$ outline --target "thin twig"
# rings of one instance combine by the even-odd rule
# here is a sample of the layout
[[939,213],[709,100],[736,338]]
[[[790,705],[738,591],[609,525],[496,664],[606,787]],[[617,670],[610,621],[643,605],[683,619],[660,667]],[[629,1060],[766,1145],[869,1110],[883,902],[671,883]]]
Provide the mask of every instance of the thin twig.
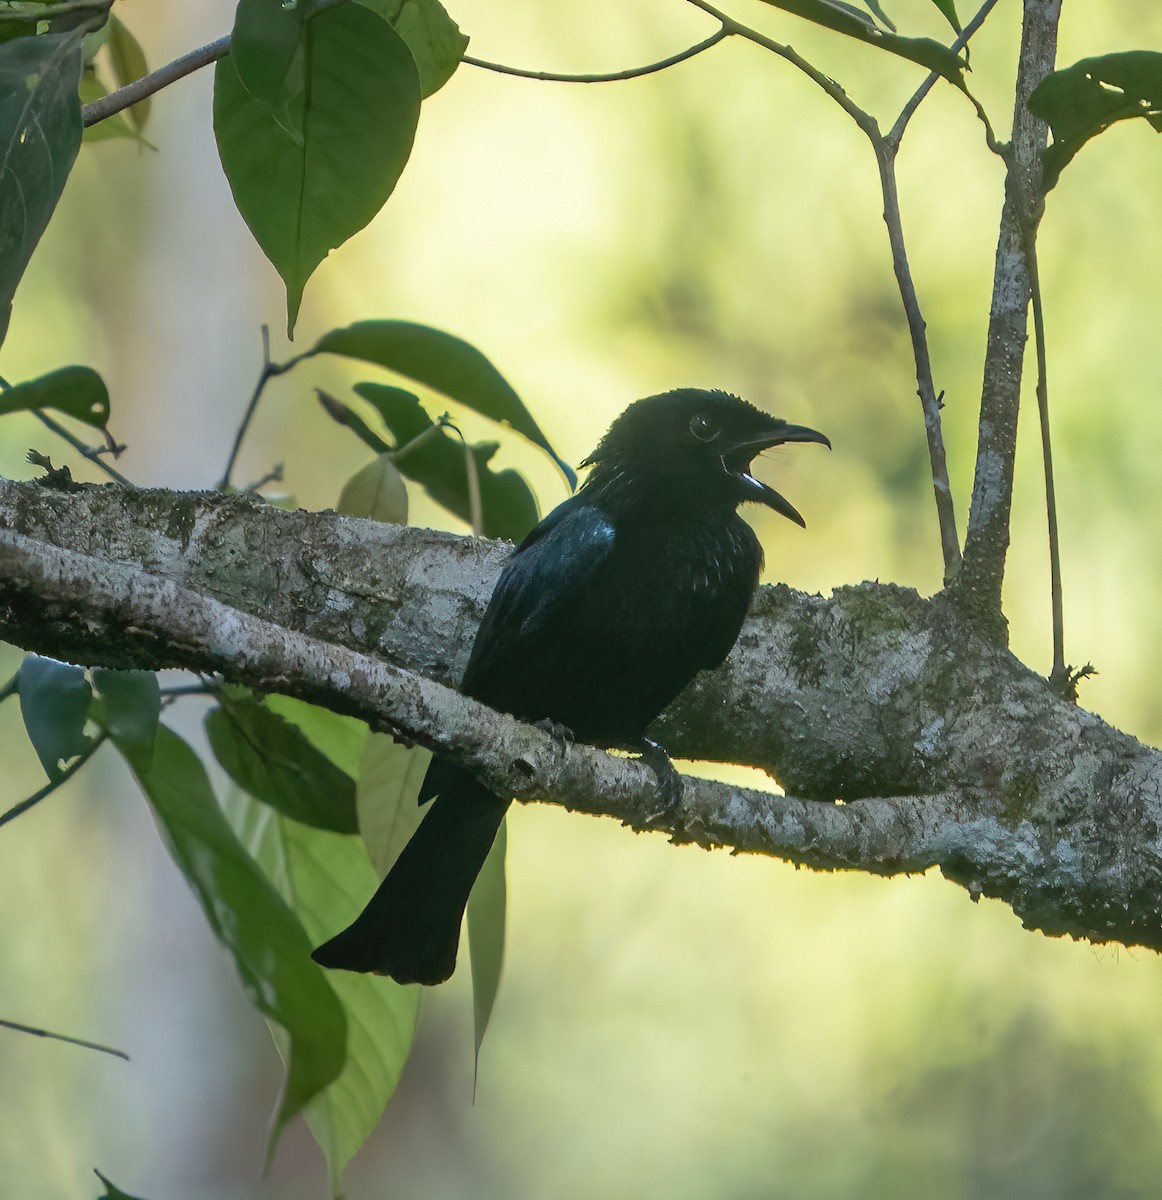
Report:
[[[938,72],[932,71],[905,105],[885,139],[890,145],[898,146],[912,116],[942,75]],[[981,8],[963,28],[960,34],[948,49],[955,53],[961,52],[980,28],[999,0],[986,0]],[[983,109],[965,88],[965,93],[973,104],[986,129],[986,140],[994,153],[999,153],[1000,149],[993,134],[991,125]]]
[[942,552],[944,580],[946,586],[955,576],[961,563],[961,553],[942,431],[941,404],[934,382],[925,322],[912,275],[904,238],[895,167],[896,148],[883,138],[872,138],[879,174],[884,205],[883,218],[888,232],[893,268],[912,343],[917,383],[917,394],[921,402]]
[[474,536],[479,538],[484,535],[482,498],[478,466],[471,446],[465,441],[463,445],[467,483],[470,523]]
[[227,35],[203,46],[108,94],[82,106],[83,126],[89,127],[134,105],[182,78],[222,58],[229,52],[230,36]]
[[86,764],[96,751],[108,739],[108,733],[102,732],[93,737],[89,746],[77,759],[54,780],[52,780],[38,791],[0,815],[0,827],[5,825],[33,807],[71,779]]
[[104,460],[102,451],[87,445],[54,419],[41,410],[33,410],[33,414],[48,429],[67,442],[84,457],[94,464],[112,479],[124,486],[135,487],[134,483]]
[[572,74],[521,69],[465,55],[462,60],[466,64],[498,73],[523,78],[544,81],[572,83],[603,83],[635,79],[655,73],[685,61],[713,47],[730,35],[730,31],[723,25],[713,34],[697,44],[657,62],[616,72],[591,74]]
[[869,135],[879,136],[878,126],[874,118],[850,99],[840,84],[816,68],[789,46],[778,42],[727,15],[706,0],[686,0],[691,4],[719,21],[722,30],[728,35],[741,37],[785,59],[806,75],[830,97]]
[[263,325],[261,329],[263,364],[260,374],[235,437],[223,476],[218,485],[219,490],[230,487],[230,481],[240,449],[263,392],[269,380],[286,372],[299,362],[306,355],[299,355],[282,364],[273,363],[270,358],[269,326]]
[[0,1026],[30,1035],[59,1041],[104,1053],[130,1062],[129,1055],[124,1051],[105,1045],[68,1035],[51,1032],[40,1028],[27,1026],[7,1019],[0,1019]]

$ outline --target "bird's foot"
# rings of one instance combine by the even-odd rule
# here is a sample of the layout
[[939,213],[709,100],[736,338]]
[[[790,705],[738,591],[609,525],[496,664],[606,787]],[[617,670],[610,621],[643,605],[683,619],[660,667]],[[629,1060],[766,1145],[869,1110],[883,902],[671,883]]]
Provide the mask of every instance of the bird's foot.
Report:
[[649,738],[642,738],[640,759],[654,774],[657,780],[657,797],[661,805],[660,810],[649,815],[651,821],[670,816],[680,807],[683,797],[684,787],[681,775],[674,766],[667,752],[660,744]]
[[571,728],[550,718],[545,718],[532,723],[534,727],[540,729],[551,736],[562,758],[566,755],[568,748],[575,743],[575,736]]

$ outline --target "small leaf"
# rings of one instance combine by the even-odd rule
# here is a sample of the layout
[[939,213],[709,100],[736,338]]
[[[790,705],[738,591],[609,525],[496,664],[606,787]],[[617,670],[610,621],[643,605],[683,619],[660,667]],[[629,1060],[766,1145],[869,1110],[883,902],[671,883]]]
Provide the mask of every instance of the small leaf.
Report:
[[1045,150],[1043,187],[1047,191],[1055,186],[1063,170],[1086,142],[1117,122],[1141,116],[1157,131],[1162,132],[1162,52],[1130,51],[1086,59],[1049,75],[1031,94],[1028,104],[1031,113],[1049,123],[1053,133],[1053,143]]
[[[416,396],[402,389],[373,384],[359,384],[354,391],[376,407],[396,442],[395,464],[402,474],[420,484],[434,501],[465,522],[471,523],[469,492],[462,442],[454,435],[436,429]],[[493,471],[489,464],[498,447],[494,441],[472,446],[480,485],[484,535],[519,542],[537,522],[537,503],[525,480],[514,470]]]
[[39,377],[17,384],[0,393],[0,417],[11,412],[50,407],[97,428],[105,428],[110,415],[110,402],[107,389],[101,377],[92,369],[84,366],[68,366]]
[[[375,1127],[394,1091],[411,1048],[421,988],[400,986],[387,978],[335,971],[328,976],[348,1016],[348,1054],[343,1073],[305,1107],[304,1115],[329,1164],[333,1194],[340,1195],[342,1170]],[[376,888],[378,880],[360,840],[313,830],[286,819],[244,796],[230,805],[238,836],[297,915],[313,943],[320,943],[352,919]]]
[[[116,14],[111,14],[108,21],[108,45],[113,74],[118,87],[123,87],[149,73],[148,63],[143,49],[131,31]],[[151,110],[150,98],[145,98],[128,109],[126,115],[138,133],[143,132]]]
[[514,389],[482,353],[463,340],[428,326],[397,320],[367,320],[327,333],[309,353],[334,353],[386,368],[431,388],[494,421],[508,425],[543,449],[558,465],[573,488],[576,484],[576,473],[560,459]]
[[84,733],[93,693],[81,667],[29,654],[21,665],[18,684],[21,712],[30,741],[50,779],[55,781],[63,774],[60,763],[74,758],[87,750],[91,742]]
[[204,725],[213,754],[233,781],[249,794],[296,821],[320,829],[341,833],[357,833],[354,781],[308,740],[301,730],[239,689],[233,689],[223,694],[222,703],[207,714]]
[[473,989],[475,1055],[478,1068],[480,1049],[491,1017],[501,977],[505,943],[506,919],[506,891],[505,868],[507,835],[506,821],[502,821],[495,840],[471,891],[467,907],[467,919]]
[[203,765],[192,749],[166,725],[160,726],[151,765],[146,766],[139,751],[129,744],[117,742],[150,802],[171,855],[196,895],[215,935],[232,955],[243,986],[255,1008],[287,1031],[289,1042],[286,1077],[271,1136],[270,1154],[285,1123],[341,1074],[346,1058],[347,1021],[344,1010],[326,976],[310,959],[311,943],[300,922],[235,836],[217,803]]
[[836,0],[763,0],[767,4],[804,18],[816,24],[878,47],[937,73],[959,87],[964,87],[963,74],[966,63],[962,58],[947,47],[932,39],[905,37],[879,29],[869,17]]
[[388,453],[391,449],[390,445],[371,430],[353,410],[321,389],[316,389],[316,395],[324,409],[334,421],[347,427],[377,454]]
[[347,515],[367,517],[387,523],[407,524],[408,502],[406,487],[399,472],[393,463],[391,453],[385,453],[378,456],[354,475],[342,488],[336,511]]
[[97,1198],[97,1200],[140,1200],[140,1198],[131,1196],[120,1189],[115,1185],[100,1171],[94,1168],[94,1173],[106,1190],[103,1195]]
[[[896,32],[897,28],[894,22],[890,19],[877,0],[864,0],[865,4],[868,9],[885,28],[892,32]],[[934,0],[935,3],[941,4],[950,2],[950,0]]]
[[932,0],[933,4],[937,7],[958,35],[963,31],[955,8],[955,0]]
[[457,69],[469,41],[437,0],[356,0],[375,12],[393,26],[407,44],[417,65],[422,94],[425,99],[440,89]]
[[148,763],[158,731],[161,706],[158,679],[153,672],[96,668],[92,672],[92,682],[97,693],[91,716],[103,728],[140,752],[144,763]]
[[82,34],[77,30],[34,37],[20,37],[0,44],[0,341],[6,329],[15,290],[58,202],[81,145],[82,126],[78,89],[82,68]]
[[231,54],[218,62],[215,75],[214,126],[220,155],[237,207],[263,250],[287,285],[288,335],[293,331],[305,283],[326,255],[365,226],[378,213],[395,186],[409,157],[417,124],[420,100],[418,73],[407,46],[389,25],[360,5],[344,4],[313,17],[303,25],[304,52],[301,88],[288,77],[287,108],[294,134],[274,115],[276,110],[246,90]]

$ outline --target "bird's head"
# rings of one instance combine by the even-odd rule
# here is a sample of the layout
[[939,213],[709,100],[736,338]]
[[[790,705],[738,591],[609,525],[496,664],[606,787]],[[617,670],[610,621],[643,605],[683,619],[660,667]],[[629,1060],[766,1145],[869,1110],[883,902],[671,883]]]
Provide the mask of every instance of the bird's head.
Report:
[[775,418],[734,395],[720,391],[682,389],[636,401],[615,420],[595,450],[582,465],[595,467],[588,486],[635,489],[670,504],[678,500],[700,503],[725,503],[733,506],[746,501],[761,502],[803,527],[804,519],[785,498],[750,474],[751,462],[761,451],[790,442],[816,442],[830,447],[829,439],[819,432]]

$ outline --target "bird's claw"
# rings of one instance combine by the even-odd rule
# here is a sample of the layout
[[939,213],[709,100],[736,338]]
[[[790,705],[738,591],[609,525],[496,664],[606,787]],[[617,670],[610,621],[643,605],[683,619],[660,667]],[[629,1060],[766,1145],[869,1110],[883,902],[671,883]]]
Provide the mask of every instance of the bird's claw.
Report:
[[674,766],[667,752],[661,745],[649,738],[643,738],[640,759],[655,775],[657,782],[657,797],[661,805],[660,810],[650,816],[650,821],[670,816],[681,806],[684,790],[683,778]]

